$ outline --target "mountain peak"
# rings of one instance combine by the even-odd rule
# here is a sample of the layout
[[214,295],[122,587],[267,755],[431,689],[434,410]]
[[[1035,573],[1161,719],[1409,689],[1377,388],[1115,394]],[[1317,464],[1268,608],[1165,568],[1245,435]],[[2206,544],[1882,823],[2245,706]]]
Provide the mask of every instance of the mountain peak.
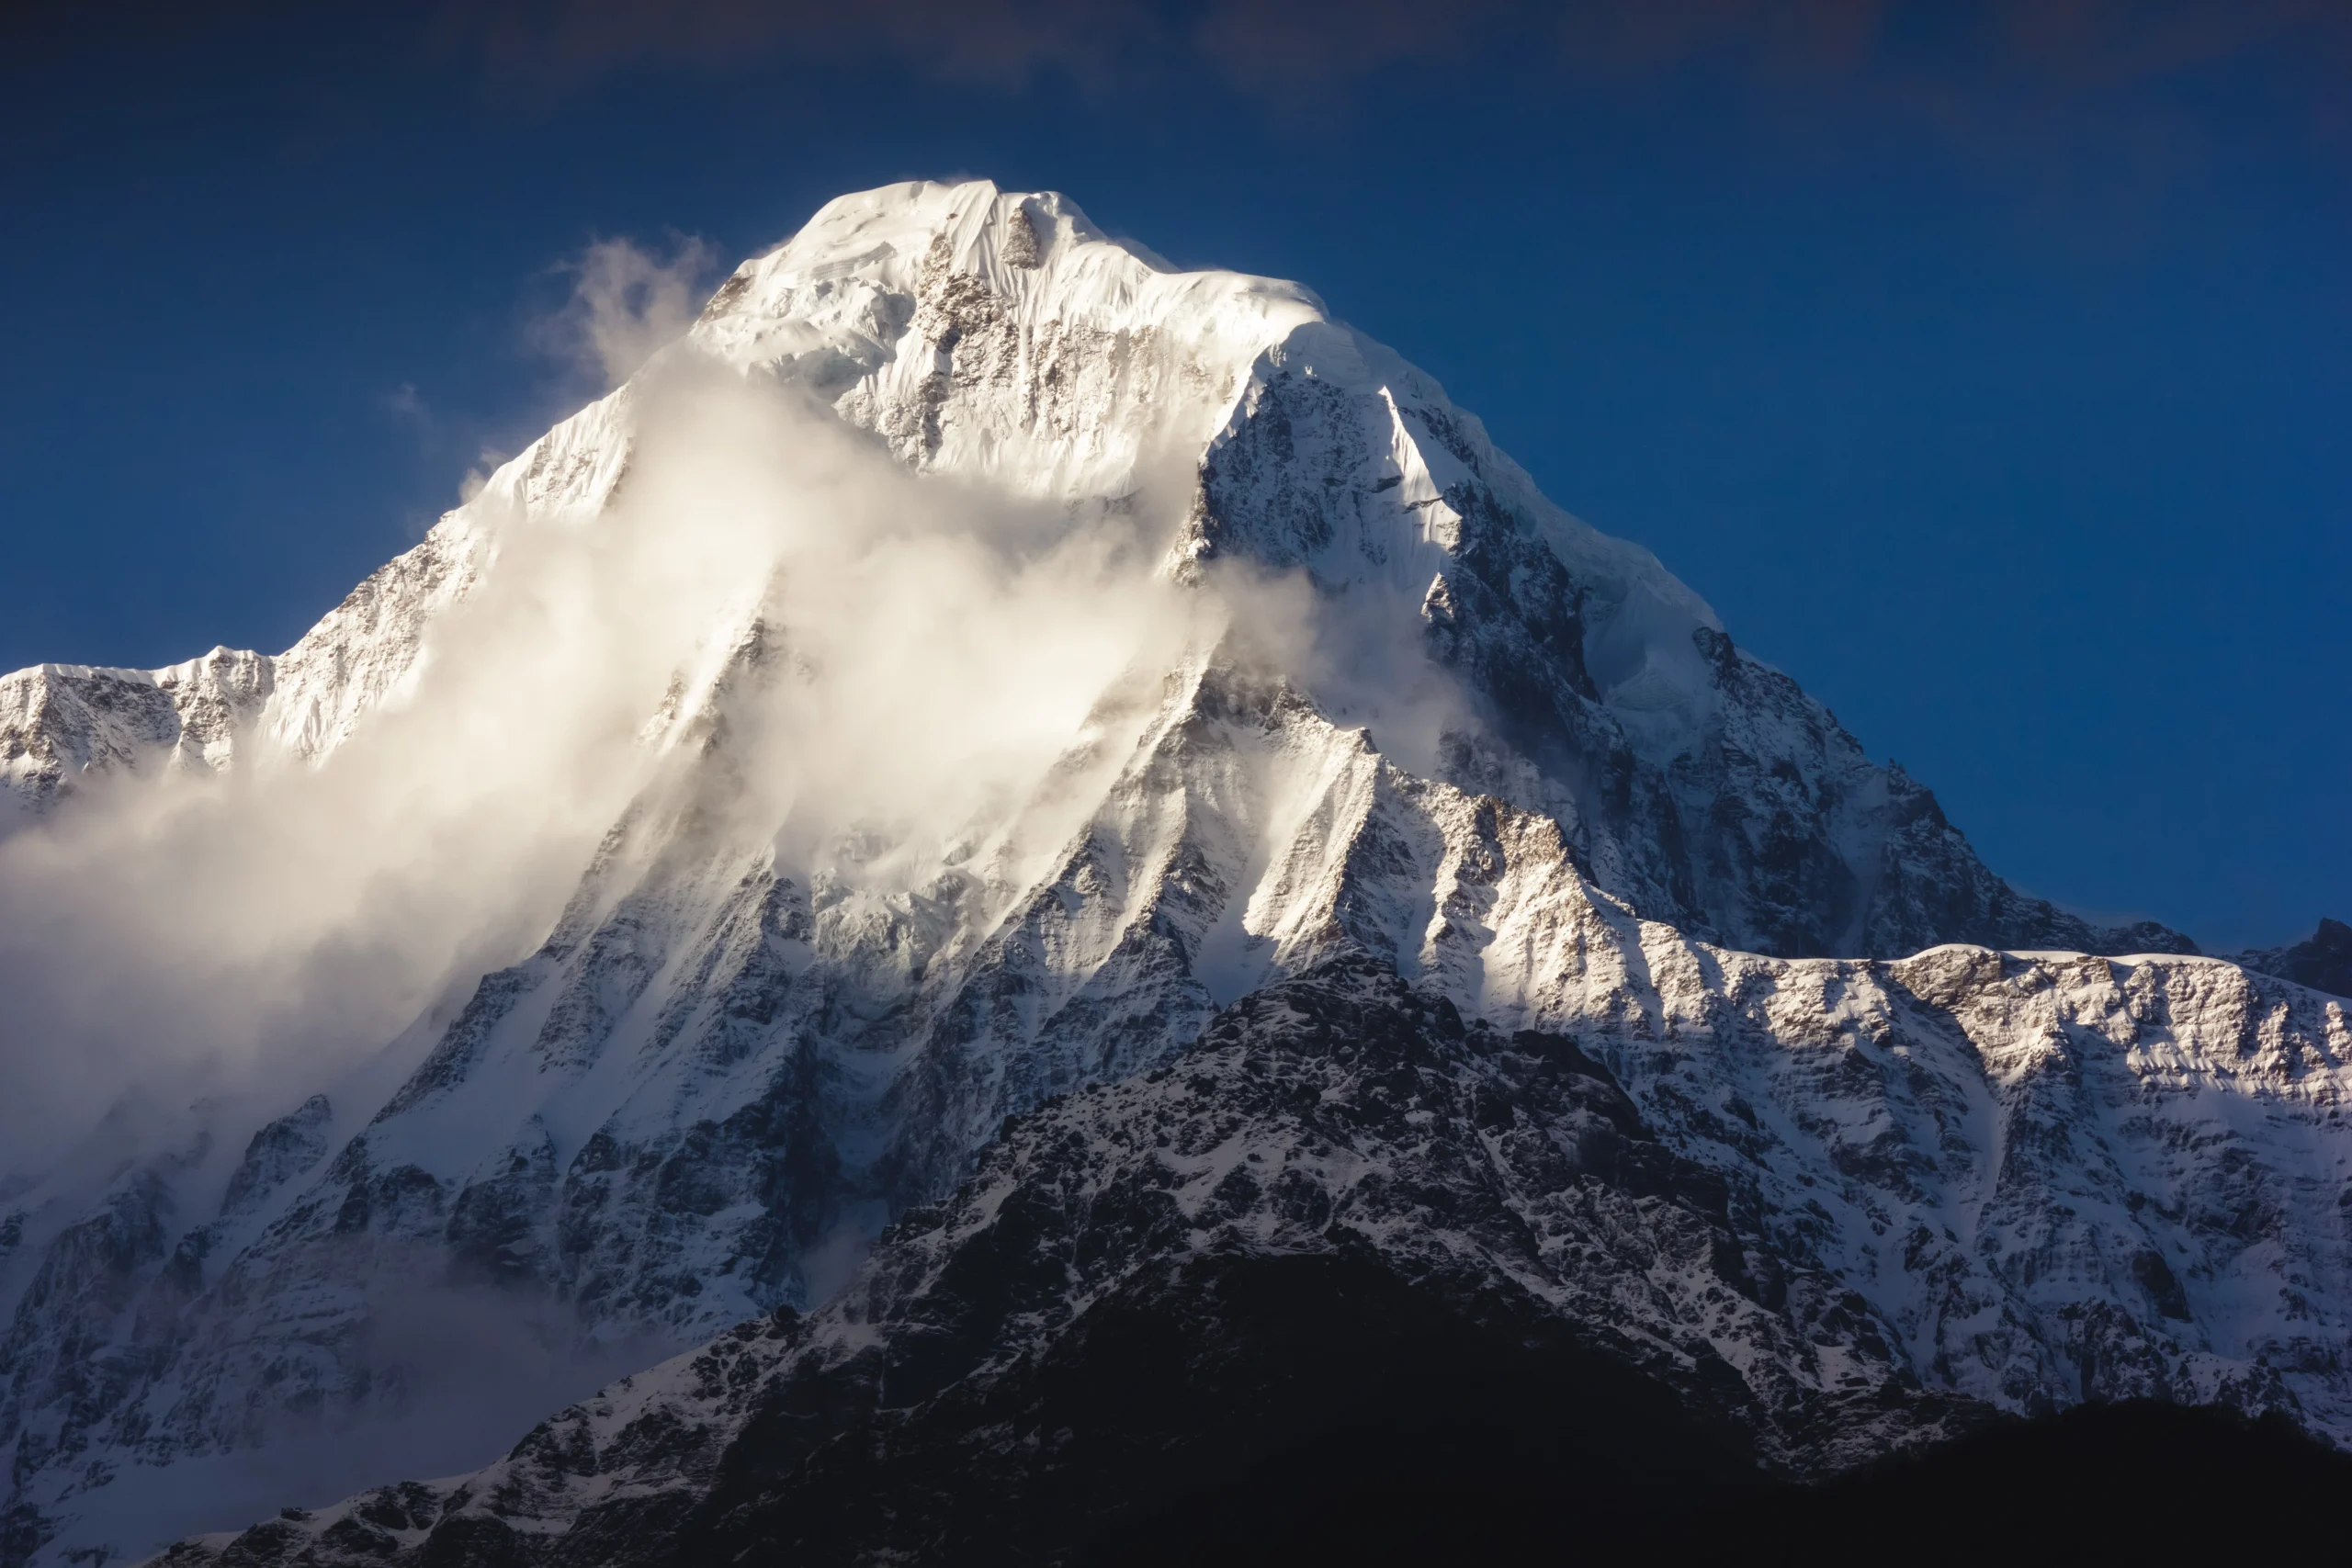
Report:
[[[1878,763],[1794,680],[1749,655],[1655,558],[1556,507],[1439,385],[1289,282],[1167,265],[1106,237],[1059,195],[914,183],[844,197],[727,280],[692,330],[625,387],[558,424],[276,659],[225,654],[173,673],[38,671],[0,682],[0,750],[57,811],[67,782],[112,770],[143,790],[130,854],[102,808],[0,866],[0,891],[113,892],[155,944],[55,942],[12,992],[11,1017],[40,1018],[55,976],[96,1007],[161,997],[171,1039],[262,994],[296,1010],[265,1087],[195,1105],[147,1152],[27,1170],[0,1201],[1,1442],[20,1438],[6,1512],[52,1556],[102,1546],[131,1501],[188,1495],[187,1462],[302,1441],[321,1419],[361,1429],[469,1393],[469,1370],[386,1321],[492,1303],[534,1347],[685,1346],[747,1314],[824,1300],[886,1221],[950,1193],[1012,1115],[1173,1061],[1228,1003],[1333,960],[1373,966],[1459,1022],[1575,1037],[1652,1131],[1765,1225],[1756,1276],[1818,1281],[1801,1307],[1921,1385],[2008,1407],[2178,1389],[2352,1431],[2335,1286],[2322,1326],[2277,1306],[2290,1282],[2347,1277],[2334,1210],[2341,1009],[2212,961],[2080,956],[2161,948],[2165,932],[2098,931],[1994,875],[1919,784]],[[1841,1365],[1808,1330],[1744,1369],[1834,1402]],[[449,1473],[483,1419],[420,1438],[417,1473]],[[1627,1329],[1658,1347],[1698,1344],[1708,1329],[1679,1309]],[[200,728],[205,770],[151,768]],[[252,1032],[223,1029],[222,1064],[254,1061]]]

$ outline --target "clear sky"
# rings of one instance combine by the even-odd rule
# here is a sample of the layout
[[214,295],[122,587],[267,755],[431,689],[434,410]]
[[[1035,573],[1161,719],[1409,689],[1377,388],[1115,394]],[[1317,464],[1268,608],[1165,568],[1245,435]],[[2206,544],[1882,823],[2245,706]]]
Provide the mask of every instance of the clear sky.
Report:
[[512,451],[586,397],[544,341],[571,260],[599,237],[707,241],[723,268],[786,235],[829,196],[904,177],[970,175],[1069,192],[1100,222],[1172,258],[1295,277],[1445,382],[1564,506],[1651,547],[1717,607],[1736,640],[1798,677],[1864,741],[1929,784],[1996,870],[2086,913],[2158,917],[2215,948],[2291,940],[2352,906],[2352,8],[2332,0],[2088,0],[1484,3],[978,0],[771,5],[744,0],[489,0],[444,7],[220,6],[202,24],[129,7],[10,6],[0,39],[0,669],[47,660],[153,665],[226,644],[277,649],[431,522],[484,452]]

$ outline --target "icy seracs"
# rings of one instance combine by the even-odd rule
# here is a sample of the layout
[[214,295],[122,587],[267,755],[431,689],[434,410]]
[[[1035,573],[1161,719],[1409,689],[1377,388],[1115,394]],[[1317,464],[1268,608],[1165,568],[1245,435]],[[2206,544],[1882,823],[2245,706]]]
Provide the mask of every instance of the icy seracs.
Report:
[[[90,1190],[31,1171],[0,1201],[0,1435],[12,1457],[8,1561],[143,1546],[301,1501],[190,1487],[332,1431],[354,1469],[303,1484],[356,1490],[370,1431],[401,1408],[405,1375],[375,1337],[387,1295],[423,1280],[529,1304],[533,1332],[558,1348],[685,1347],[752,1315],[822,1301],[884,1219],[948,1194],[1012,1113],[1167,1063],[1226,1001],[1324,964],[1367,959],[1493,1026],[1574,1036],[1679,1160],[1722,1182],[1751,1240],[1838,1307],[1750,1303],[1732,1327],[1668,1291],[1625,1297],[1626,1332],[1712,1348],[1763,1404],[1835,1405],[1842,1390],[1891,1378],[2014,1411],[2134,1392],[2287,1410],[2314,1429],[2352,1438],[2347,1376],[2344,1003],[2194,953],[2160,927],[2104,932],[2003,884],[1913,780],[1879,765],[1792,681],[1749,657],[1651,556],[1562,513],[1434,384],[1283,282],[1168,267],[1099,233],[1066,198],[973,184],[899,186],[832,202],[787,244],[741,267],[649,376],[687,359],[816,398],[908,467],[1103,517],[1165,508],[1167,575],[1208,585],[1224,561],[1306,575],[1327,630],[1405,617],[1459,700],[1434,724],[1375,682],[1285,667],[1242,626],[1106,691],[1067,764],[917,886],[860,879],[876,845],[799,845],[746,802],[739,724],[794,679],[787,627],[746,620],[651,725],[670,748],[541,945],[335,1083],[286,1085],[281,1117],[192,1132],[243,1159],[152,1158]],[[629,482],[646,388],[632,384],[555,428],[280,657],[226,653],[155,674],[42,667],[0,682],[0,759],[32,821],[94,774],[326,765],[434,658],[443,615],[495,577],[515,516],[597,522]],[[408,1472],[447,1471],[485,1456],[427,1435]],[[1792,1464],[1838,1452],[1833,1434],[1780,1444]]]

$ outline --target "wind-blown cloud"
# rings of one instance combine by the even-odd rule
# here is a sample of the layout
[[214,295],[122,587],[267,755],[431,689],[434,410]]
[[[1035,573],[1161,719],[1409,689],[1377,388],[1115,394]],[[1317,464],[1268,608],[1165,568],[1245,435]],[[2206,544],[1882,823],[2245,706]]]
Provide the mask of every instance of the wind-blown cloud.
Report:
[[[1065,784],[1073,769],[1117,767],[1125,749],[1098,741],[1105,692],[1142,686],[1222,630],[1220,598],[1180,587],[1162,568],[1179,507],[1072,508],[905,468],[883,446],[794,388],[709,361],[673,336],[689,314],[698,249],[661,261],[616,241],[578,268],[567,340],[598,377],[636,374],[587,414],[594,444],[626,443],[626,479],[594,513],[525,503],[512,471],[477,491],[453,524],[486,541],[474,587],[428,625],[417,670],[319,766],[251,741],[228,771],[94,780],[51,818],[0,840],[0,1212],[10,1228],[0,1292],[22,1289],[57,1235],[130,1184],[165,1249],[220,1213],[230,1174],[258,1126],[319,1093],[335,1109],[322,1159],[360,1129],[422,1058],[483,974],[529,954],[577,893],[616,825],[679,813],[720,852],[774,854],[780,874],[836,897],[885,898],[933,886],[952,865],[1007,890],[1041,873],[1092,798]],[[364,1333],[344,1349],[366,1410],[269,1414],[259,1451],[126,1481],[106,1528],[162,1538],[292,1497],[321,1501],[390,1474],[484,1461],[542,1413],[675,1346],[583,1343],[578,1315],[528,1287],[481,1288],[430,1267],[367,1302]],[[820,1288],[843,1277],[865,1235],[845,1231],[816,1261]]]
[[676,239],[666,256],[625,238],[593,242],[570,267],[575,277],[571,305],[541,324],[539,338],[555,354],[574,357],[609,390],[625,381],[658,349],[676,340],[692,322],[708,293],[718,258],[706,241],[692,236]]
[[[755,788],[742,828],[816,847],[854,822],[873,822],[902,848],[891,875],[914,876],[970,819],[1019,797],[1077,738],[1097,696],[1136,661],[1169,658],[1189,612],[1155,570],[1158,519],[1083,516],[899,468],[879,446],[786,389],[749,381],[682,348],[659,355],[610,409],[634,429],[628,478],[611,508],[594,518],[510,509],[494,484],[469,503],[469,523],[495,541],[478,588],[431,626],[415,678],[321,767],[251,751],[227,775],[142,780],[86,791],[51,824],[0,842],[0,1167],[42,1168],[125,1098],[149,1102],[165,1123],[198,1096],[290,1103],[367,1060],[418,1016],[543,937],[597,842],[662,766],[652,718],[680,677],[708,671],[760,615],[796,670],[745,722]],[[581,278],[589,345],[615,371],[675,322],[677,276],[613,246]]]

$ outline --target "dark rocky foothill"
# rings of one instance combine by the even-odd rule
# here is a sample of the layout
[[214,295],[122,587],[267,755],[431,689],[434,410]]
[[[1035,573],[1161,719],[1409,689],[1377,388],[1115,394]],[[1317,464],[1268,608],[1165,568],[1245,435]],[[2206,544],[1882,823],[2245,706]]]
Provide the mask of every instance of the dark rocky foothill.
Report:
[[[1977,1550],[2030,1562],[2078,1549],[2158,1551],[2190,1540],[2279,1540],[2352,1479],[2352,1462],[2280,1419],[2135,1401],[2028,1423],[1922,1389],[1890,1359],[1885,1333],[1825,1286],[1773,1265],[1720,1178],[1669,1153],[1605,1069],[1563,1036],[1493,1031],[1363,960],[1340,960],[1221,1011],[1193,1051],[1142,1079],[1079,1092],[1016,1122],[956,1196],[896,1225],[848,1292],[818,1314],[764,1318],[538,1427],[502,1463],[454,1484],[406,1485],[168,1551],[174,1567],[650,1568],[704,1562],[1164,1565],[1581,1561],[1597,1550],[1788,1562],[1952,1561]],[[1744,1345],[1809,1345],[1872,1370],[1866,1386],[1836,1398],[1739,1371]],[[1666,1307],[1671,1336],[1628,1332],[1620,1302]],[[2274,1499],[2254,1521],[2224,1501],[2254,1493]]]
[[2239,955],[2242,965],[2338,996],[2352,998],[2352,927],[2331,918],[2322,918],[2313,936],[2300,943],[2267,950],[2251,950]]
[[[1144,1077],[1079,1092],[1014,1123],[954,1198],[901,1221],[845,1293],[818,1314],[766,1318],[540,1427],[498,1466],[451,1486],[399,1488],[166,1554],[172,1564],[622,1564],[720,1562],[1050,1562],[1122,1541],[1186,1499],[1295,1480],[1295,1507],[1382,1477],[1444,1486],[1551,1477],[1540,1495],[1586,1509],[1729,1495],[1828,1462],[1825,1437],[1862,1453],[1920,1444],[1983,1422],[1986,1410],[1922,1390],[1891,1359],[1885,1333],[1829,1284],[1775,1264],[1718,1176],[1668,1151],[1606,1071],[1566,1037],[1480,1025],[1364,960],[1344,959],[1253,995],[1218,1015],[1193,1051]],[[1868,1374],[1835,1394],[1796,1384],[1771,1369],[1826,1346]]]

